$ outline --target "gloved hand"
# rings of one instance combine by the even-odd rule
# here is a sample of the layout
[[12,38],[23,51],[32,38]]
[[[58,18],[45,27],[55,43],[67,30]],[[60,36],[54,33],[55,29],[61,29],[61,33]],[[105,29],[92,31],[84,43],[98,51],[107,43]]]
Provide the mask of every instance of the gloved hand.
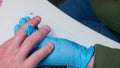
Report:
[[[52,42],[54,44],[54,48],[53,52],[40,63],[39,62],[38,66],[62,66],[60,65],[64,66],[62,65],[67,66],[71,66],[81,68],[86,68],[88,63],[89,63],[90,60],[94,52],[94,46],[92,46],[87,49],[87,48],[72,41],[70,41],[66,39],[57,38],[53,38],[46,36],[48,37],[46,37],[39,43],[34,47],[31,53],[32,53],[37,50],[41,48],[45,44],[48,42]],[[35,32],[37,29],[34,28],[30,26],[27,26],[26,30],[25,31],[28,36]],[[25,20],[26,20],[26,16],[24,19],[23,18],[21,19],[19,23],[20,26],[21,24],[21,22],[25,22],[24,23],[27,21],[22,21],[21,20]],[[17,24],[15,27],[15,33],[16,31],[17,33],[16,29],[17,30],[20,28]]]

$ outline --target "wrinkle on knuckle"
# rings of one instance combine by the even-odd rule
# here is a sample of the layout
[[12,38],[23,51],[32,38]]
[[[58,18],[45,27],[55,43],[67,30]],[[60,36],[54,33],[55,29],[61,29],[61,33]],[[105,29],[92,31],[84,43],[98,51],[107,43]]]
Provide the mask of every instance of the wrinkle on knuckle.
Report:
[[34,44],[38,42],[38,39],[43,38],[44,35],[43,34],[39,34],[39,38],[38,36],[31,36],[27,38],[26,37],[25,44],[30,44],[30,45]]
[[46,35],[44,33],[40,33],[39,36],[41,38],[42,38]]
[[39,22],[36,20],[32,20],[34,19],[31,20],[27,23],[32,26],[36,26]]
[[26,43],[29,44],[34,43],[34,39],[32,37],[28,37],[26,40]]
[[17,39],[21,38],[21,35],[17,35],[13,37],[13,41],[18,40],[16,41],[20,41]]

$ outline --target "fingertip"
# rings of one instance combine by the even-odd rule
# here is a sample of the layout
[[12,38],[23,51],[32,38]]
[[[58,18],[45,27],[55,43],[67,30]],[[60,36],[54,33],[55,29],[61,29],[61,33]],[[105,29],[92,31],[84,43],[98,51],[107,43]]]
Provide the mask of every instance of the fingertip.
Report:
[[36,16],[32,18],[28,21],[28,24],[32,26],[37,27],[37,25],[41,22],[41,18],[38,16]]
[[50,31],[51,30],[50,26],[47,25],[43,27],[47,28],[46,29]]
[[27,22],[30,20],[30,17],[28,16],[23,17],[25,18]]
[[54,46],[52,42],[48,42],[46,45],[51,52],[54,48]]
[[38,21],[40,22],[41,21],[41,17],[39,16],[35,16],[34,18]]
[[19,21],[19,23],[22,27],[26,22],[27,24],[27,20],[26,19],[22,17]]

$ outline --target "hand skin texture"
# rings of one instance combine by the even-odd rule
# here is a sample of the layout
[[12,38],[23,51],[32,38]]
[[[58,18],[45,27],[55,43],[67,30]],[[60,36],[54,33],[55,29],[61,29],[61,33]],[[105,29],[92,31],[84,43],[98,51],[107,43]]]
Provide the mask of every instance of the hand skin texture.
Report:
[[42,47],[42,48],[28,56],[29,52],[31,51],[34,46],[35,45],[39,42],[49,33],[50,29],[51,28],[47,26],[40,28],[42,29],[38,29],[38,31],[34,32],[31,36],[27,37],[25,33],[25,29],[28,24],[33,27],[36,27],[40,22],[40,18],[41,17],[38,16],[34,17],[27,22],[26,24],[21,27],[15,35],[16,36],[14,36],[2,44],[0,46],[0,68],[35,68],[35,67],[38,63],[39,62],[43,60],[52,50],[54,46],[52,45],[54,44],[50,43],[44,44],[46,45]]
[[[45,58],[42,62],[41,62],[36,66],[52,66],[50,65],[55,66],[59,66],[63,65],[67,66],[71,66],[79,68],[86,68],[91,59],[93,55],[94,51],[94,46],[89,46],[91,47],[87,48],[72,41],[65,39],[57,38],[53,38],[46,36],[42,41],[35,46],[31,53],[31,54],[33,53],[45,45],[46,43],[51,42],[54,44],[54,49],[49,56]],[[37,31],[39,29],[37,29],[33,27],[28,25],[26,28],[25,33],[26,31],[26,35],[31,36],[32,34],[33,33]],[[17,31],[17,29],[18,31],[20,27],[18,26],[22,26],[26,19],[28,20],[29,17],[25,17],[24,19],[20,19],[20,20],[19,24],[15,26],[15,28],[14,32],[16,33]],[[88,66],[89,68],[90,66],[90,65]]]

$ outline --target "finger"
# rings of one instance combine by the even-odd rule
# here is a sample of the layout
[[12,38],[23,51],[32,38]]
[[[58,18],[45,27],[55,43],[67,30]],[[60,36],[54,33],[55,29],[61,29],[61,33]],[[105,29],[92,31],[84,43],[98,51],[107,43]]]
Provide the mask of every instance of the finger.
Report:
[[26,59],[25,63],[30,66],[33,67],[34,67],[41,61],[49,54],[50,54],[50,53],[53,49],[54,47],[52,43],[48,43],[39,50],[34,53],[27,59]]
[[50,31],[50,27],[49,26],[45,26],[43,27],[28,37],[26,38],[19,50],[19,54],[20,56],[24,56],[24,59],[27,55],[28,57],[28,54],[36,44],[40,42]]
[[20,28],[16,34],[15,34],[14,38],[13,42],[14,40],[13,46],[10,46],[15,48],[20,46],[18,45],[22,45],[21,44],[24,40],[26,38],[25,29],[27,25],[31,25],[31,26],[35,27],[39,24],[41,20],[39,16],[35,16],[37,17],[33,17],[32,19],[29,19],[31,20],[27,22],[24,26]]

